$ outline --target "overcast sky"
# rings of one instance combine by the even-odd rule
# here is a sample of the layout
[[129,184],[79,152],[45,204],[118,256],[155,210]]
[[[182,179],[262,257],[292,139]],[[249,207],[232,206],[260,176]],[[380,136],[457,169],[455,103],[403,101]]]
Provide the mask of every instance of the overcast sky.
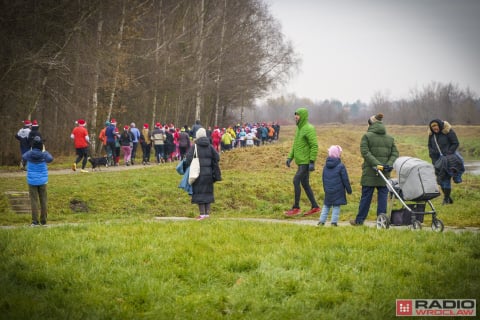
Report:
[[433,82],[450,83],[457,84],[462,89],[470,88],[476,95],[480,95],[480,0],[264,0],[270,7],[270,12],[281,23],[283,32],[303,61],[298,74],[294,76],[285,89],[273,95],[294,93],[299,97],[306,97],[316,101],[327,99],[338,99],[344,102],[354,102],[358,99],[368,103],[376,91],[386,95],[391,99],[409,98],[412,89],[420,89]]

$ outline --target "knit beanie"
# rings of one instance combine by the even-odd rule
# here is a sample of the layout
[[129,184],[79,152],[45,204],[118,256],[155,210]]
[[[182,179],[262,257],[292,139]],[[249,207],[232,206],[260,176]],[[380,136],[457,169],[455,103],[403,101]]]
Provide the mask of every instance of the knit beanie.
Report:
[[368,120],[368,124],[370,124],[370,125],[378,121],[382,121],[384,116],[382,113],[379,113],[376,115],[371,116]]
[[43,144],[40,136],[35,136],[33,140],[32,148],[42,150],[43,148]]
[[339,145],[333,145],[329,147],[328,152],[328,157],[333,158],[339,158],[341,157],[342,149]]
[[196,139],[203,137],[206,137],[206,130],[203,128],[199,128],[196,132]]

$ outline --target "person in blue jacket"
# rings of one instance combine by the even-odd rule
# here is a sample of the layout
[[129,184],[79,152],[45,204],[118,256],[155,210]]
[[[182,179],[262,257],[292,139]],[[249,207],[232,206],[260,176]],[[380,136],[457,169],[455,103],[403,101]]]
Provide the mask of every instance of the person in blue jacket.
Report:
[[341,161],[342,148],[338,145],[332,145],[328,150],[328,156],[323,171],[322,178],[324,191],[325,195],[324,200],[324,204],[320,216],[318,225],[324,225],[331,207],[332,209],[332,213],[331,226],[337,226],[340,213],[340,205],[347,205],[346,193],[353,194],[349,180],[348,173],[345,166]]
[[48,171],[47,163],[54,161],[52,156],[48,151],[43,151],[43,143],[40,136],[36,136],[33,138],[32,149],[23,154],[22,158],[27,162],[27,172],[26,177],[29,188],[29,193],[32,211],[32,226],[39,226],[38,213],[39,210],[38,201],[40,202],[40,221],[41,225],[46,225],[47,221],[47,193]]

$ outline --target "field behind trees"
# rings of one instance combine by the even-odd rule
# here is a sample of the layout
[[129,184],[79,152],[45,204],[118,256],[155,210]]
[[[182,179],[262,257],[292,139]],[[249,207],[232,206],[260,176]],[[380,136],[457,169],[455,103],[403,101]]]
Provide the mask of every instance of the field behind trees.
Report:
[[[292,142],[295,127],[282,127],[280,142],[251,149],[238,149],[221,155],[223,181],[216,184],[216,201],[212,208],[212,218],[202,221],[193,220],[198,211],[184,192],[177,188],[180,178],[171,164],[134,169],[79,174],[67,170],[74,156],[57,158],[50,167],[49,192],[49,228],[31,228],[29,215],[11,212],[4,192],[10,190],[27,191],[25,178],[14,173],[14,168],[3,167],[0,201],[0,244],[0,319],[56,319],[60,318],[83,319],[113,318],[180,319],[206,318],[213,319],[302,319],[311,318],[334,319],[382,319],[395,318],[395,299],[480,299],[479,233],[471,231],[435,233],[430,231],[430,218],[426,217],[423,230],[415,232],[402,228],[379,230],[373,228],[342,226],[337,228],[285,223],[264,223],[258,220],[247,221],[240,218],[269,218],[279,222],[290,221],[282,214],[293,202],[292,179],[296,168],[287,169],[284,163]],[[311,181],[318,200],[322,203],[321,171],[328,146],[338,144],[344,148],[344,158],[354,191],[348,198],[349,204],[342,207],[341,220],[345,221],[355,216],[360,194],[360,158],[358,143],[367,126],[325,125],[317,128],[321,151]],[[479,227],[480,178],[466,173],[463,184],[453,186],[454,205],[442,206],[441,199],[433,200],[441,220],[449,227]],[[387,130],[395,136],[400,154],[426,159],[426,127],[387,126]],[[480,127],[455,126],[464,156],[478,160]],[[83,201],[88,206],[89,212],[75,212],[69,207],[72,199]],[[374,203],[368,219],[375,219]],[[302,208],[309,205],[303,193]],[[318,216],[302,218],[313,222]]]

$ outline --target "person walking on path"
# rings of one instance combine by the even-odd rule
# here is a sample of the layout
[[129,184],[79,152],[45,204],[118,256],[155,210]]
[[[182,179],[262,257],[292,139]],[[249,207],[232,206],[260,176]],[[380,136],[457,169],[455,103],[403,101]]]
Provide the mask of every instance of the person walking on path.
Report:
[[[44,149],[41,137],[37,136],[33,138],[32,149],[24,153],[22,157],[27,163],[27,171],[26,178],[29,188],[29,194],[32,212],[32,226],[46,225],[47,221],[47,203],[48,199],[47,194],[48,172],[47,164],[53,161],[52,155],[46,151],[41,151]],[[40,203],[40,222],[38,218],[39,207],[38,203]]]
[[318,144],[316,131],[313,125],[308,122],[308,110],[305,108],[300,108],[295,111],[295,118],[297,127],[292,148],[288,155],[286,164],[289,168],[293,159],[298,167],[297,171],[293,179],[294,191],[294,203],[291,209],[285,212],[285,215],[290,216],[298,216],[301,212],[300,206],[301,186],[302,186],[311,204],[311,209],[303,214],[305,216],[311,215],[321,211],[317,203],[309,182],[310,172],[315,170],[315,162],[318,152]]
[[20,165],[20,169],[25,170],[26,168],[26,161],[22,159],[23,154],[29,150],[30,150],[30,145],[28,140],[29,134],[31,130],[31,122],[30,120],[27,120],[23,121],[23,127],[16,133],[15,138],[20,141],[19,142],[21,155],[20,153],[21,160]]
[[192,203],[198,204],[199,212],[198,220],[202,220],[209,217],[211,210],[211,203],[214,203],[214,192],[213,169],[214,163],[220,161],[219,155],[212,146],[204,128],[199,128],[196,132],[195,144],[191,147],[187,153],[184,165],[184,170],[189,167],[193,159],[195,148],[197,149],[197,157],[199,158],[200,166],[200,176],[193,182],[192,186],[193,192],[191,200]]
[[126,166],[130,166],[132,147],[132,143],[133,139],[132,134],[129,129],[131,129],[126,125],[125,125],[121,134],[119,138],[119,142],[124,156],[124,163]]
[[36,136],[39,136],[43,144],[45,143],[45,138],[44,140],[39,130],[39,124],[37,120],[33,120],[32,122],[31,129],[29,133],[28,138],[29,147],[30,149],[33,145],[33,141]]
[[444,197],[443,204],[452,204],[451,192],[452,188],[451,184],[452,176],[455,183],[459,183],[462,182],[461,176],[465,171],[462,157],[458,154],[459,141],[456,134],[451,125],[447,121],[443,121],[438,119],[435,119],[429,122],[429,134],[428,145],[429,155],[434,165],[442,156],[446,156],[446,168],[436,168],[435,172],[437,179],[437,181],[443,191]]
[[152,143],[150,137],[149,124],[145,123],[142,130],[141,135],[140,142],[141,142],[143,157],[143,162],[142,160],[143,165],[150,165],[150,159],[151,149]]
[[110,121],[110,125],[107,128],[105,132],[107,144],[107,156],[109,164],[109,166],[118,166],[118,162],[117,160],[119,156],[117,152],[117,141],[119,136],[118,133],[118,128],[116,128],[117,123],[115,119],[113,117]]
[[331,226],[338,226],[338,222],[340,213],[340,205],[347,205],[346,193],[352,194],[352,191],[347,170],[345,166],[341,161],[342,148],[338,145],[331,145],[328,150],[328,154],[322,175],[323,188],[325,193],[324,202],[318,225],[324,225],[326,222],[330,208],[332,208],[332,213]]
[[85,128],[86,122],[81,118],[78,122],[78,126],[74,128],[71,134],[71,139],[73,139],[76,151],[77,157],[75,161],[72,165],[72,171],[76,171],[78,162],[82,161],[81,173],[89,172],[85,168],[88,159],[88,155],[89,137],[87,129]]
[[98,138],[99,140],[102,144],[102,146],[106,155],[108,156],[107,146],[107,142],[106,131],[107,128],[110,124],[111,123],[107,120],[104,125],[104,127],[100,132]]
[[398,158],[399,154],[398,150],[395,144],[394,138],[387,134],[385,126],[382,122],[384,115],[381,113],[371,116],[368,120],[369,126],[366,133],[362,136],[360,147],[361,154],[364,160],[362,167],[362,174],[361,178],[362,192],[357,215],[355,219],[350,221],[350,225],[358,226],[363,224],[368,215],[373,195],[375,189],[377,189],[377,216],[382,213],[386,213],[387,207],[388,189],[385,181],[382,177],[378,175],[377,170],[382,170],[386,178],[389,179],[393,163]]
[[139,129],[135,127],[137,126],[136,125],[133,121],[130,125],[130,132],[132,136],[133,140],[132,141],[132,147],[130,160],[132,166],[133,164],[134,166],[138,144],[139,143],[141,134]]

